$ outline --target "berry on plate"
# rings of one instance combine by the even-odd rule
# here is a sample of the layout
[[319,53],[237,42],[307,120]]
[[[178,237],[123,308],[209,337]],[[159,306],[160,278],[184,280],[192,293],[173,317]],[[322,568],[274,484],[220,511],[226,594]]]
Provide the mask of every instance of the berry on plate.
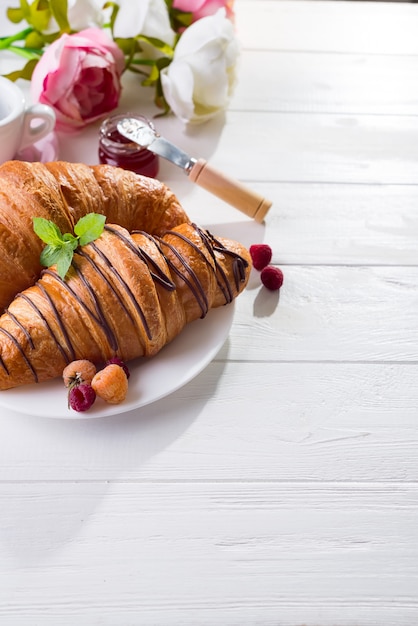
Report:
[[88,410],[94,403],[97,395],[90,384],[83,383],[78,385],[71,387],[68,394],[68,401],[69,407],[78,412],[82,412]]
[[84,383],[90,384],[96,372],[96,368],[94,364],[86,359],[81,359],[73,361],[66,366],[63,371],[63,379],[65,386],[70,388],[77,385]]
[[111,358],[107,361],[105,365],[115,364],[121,366],[124,371],[126,375],[126,376],[129,380],[130,375],[130,371],[128,367],[125,362],[121,359],[116,356]]
[[120,365],[113,363],[106,366],[95,375],[91,383],[96,394],[108,403],[113,404],[119,404],[125,399],[128,389],[128,380],[124,370]]

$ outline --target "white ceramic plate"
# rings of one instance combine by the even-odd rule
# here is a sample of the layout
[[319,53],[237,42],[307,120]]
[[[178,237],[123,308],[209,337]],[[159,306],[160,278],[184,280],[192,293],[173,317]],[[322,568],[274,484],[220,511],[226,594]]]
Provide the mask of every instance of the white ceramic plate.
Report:
[[37,416],[64,419],[86,419],[102,417],[122,413],[145,406],[168,395],[183,386],[200,373],[216,355],[228,337],[234,314],[234,303],[210,311],[206,317],[190,323],[175,340],[166,346],[152,359],[138,359],[128,364],[131,373],[127,398],[120,405],[110,405],[98,398],[91,408],[84,412],[77,412],[67,408],[67,392],[61,379],[39,384],[28,385],[0,392],[0,406],[22,413]]

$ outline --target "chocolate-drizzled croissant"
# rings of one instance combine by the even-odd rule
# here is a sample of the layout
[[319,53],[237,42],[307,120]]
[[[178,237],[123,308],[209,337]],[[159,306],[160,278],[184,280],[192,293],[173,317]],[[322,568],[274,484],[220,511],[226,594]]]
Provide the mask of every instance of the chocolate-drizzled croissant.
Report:
[[43,244],[33,231],[32,217],[43,217],[53,221],[63,233],[72,232],[78,219],[88,213],[94,212],[106,215],[108,222],[119,224],[130,231],[137,229],[160,235],[166,230],[189,220],[174,194],[162,183],[119,168],[105,165],[91,166],[61,162],[44,164],[12,161],[0,165],[0,313],[18,292],[34,284],[39,277],[41,270],[39,259]]
[[248,280],[251,264],[248,252],[240,243],[214,237],[195,225],[185,223],[172,229],[161,237],[142,232],[132,234],[118,225],[106,224],[103,234],[95,241],[76,250],[72,264],[64,281],[53,268],[46,269],[36,284],[16,296],[6,312],[0,318],[0,390],[28,383],[44,381],[61,375],[64,368],[70,361],[83,358],[99,363],[115,355],[126,361],[137,357],[154,355],[179,334],[186,324],[207,314],[209,309],[229,303],[244,289]]

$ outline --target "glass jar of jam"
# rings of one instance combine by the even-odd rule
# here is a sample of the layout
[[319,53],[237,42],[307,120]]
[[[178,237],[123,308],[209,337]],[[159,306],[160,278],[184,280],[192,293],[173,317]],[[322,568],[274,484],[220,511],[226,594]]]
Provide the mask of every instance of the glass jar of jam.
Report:
[[138,119],[145,123],[155,130],[153,124],[143,116],[129,113],[127,114],[120,114],[109,117],[102,122],[99,133],[99,157],[100,163],[112,165],[127,169],[139,174],[154,178],[157,176],[159,169],[159,160],[158,156],[146,149],[139,146],[123,136],[118,132],[117,127],[118,122],[127,117]]

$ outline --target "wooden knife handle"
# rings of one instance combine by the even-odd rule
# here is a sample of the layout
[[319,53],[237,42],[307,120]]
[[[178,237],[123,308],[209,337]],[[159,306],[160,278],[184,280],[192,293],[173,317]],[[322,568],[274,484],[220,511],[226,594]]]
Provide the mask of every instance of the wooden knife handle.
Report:
[[194,182],[241,211],[258,222],[262,222],[272,204],[269,200],[249,189],[239,182],[226,176],[221,172],[212,167],[203,159],[198,159],[189,172],[189,178]]

